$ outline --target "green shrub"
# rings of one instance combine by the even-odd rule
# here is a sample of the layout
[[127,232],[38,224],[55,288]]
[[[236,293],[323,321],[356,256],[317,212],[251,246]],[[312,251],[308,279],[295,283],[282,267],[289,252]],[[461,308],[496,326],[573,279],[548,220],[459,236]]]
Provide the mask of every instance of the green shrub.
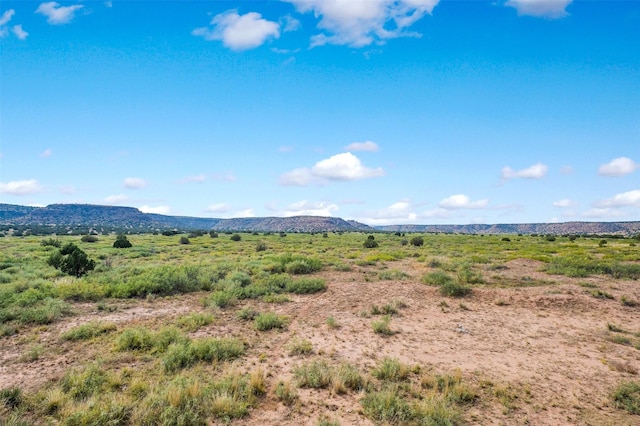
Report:
[[62,391],[71,397],[76,400],[83,400],[103,390],[109,379],[108,374],[97,364],[92,364],[78,370],[73,370],[66,373],[61,382]]
[[241,236],[238,234],[233,234],[230,238],[231,241],[237,241],[235,242],[241,241]]
[[179,240],[179,243],[185,245],[191,244],[189,238],[185,236],[181,236]]
[[408,402],[392,389],[368,393],[361,401],[364,415],[375,422],[390,424],[403,424],[407,423],[413,419],[414,413]]
[[393,335],[394,333],[389,326],[391,318],[388,314],[380,319],[372,322],[372,328],[375,333],[387,336]]
[[116,328],[115,324],[111,323],[107,323],[96,321],[82,324],[67,331],[61,334],[60,339],[68,341],[75,341],[88,340],[98,336],[104,334],[114,331]]
[[445,296],[454,297],[462,297],[471,293],[471,288],[463,284],[456,282],[452,281],[447,283],[440,286],[440,293]]
[[288,406],[293,405],[299,398],[297,390],[293,387],[289,381],[285,382],[279,381],[275,389],[275,394],[278,400],[284,404]]
[[192,366],[199,362],[212,362],[231,361],[243,355],[245,351],[245,347],[243,342],[235,338],[206,338],[204,339],[175,343],[171,344],[167,349],[163,357],[163,364],[167,372],[174,372],[180,369],[187,368]]
[[288,317],[278,315],[272,312],[268,312],[266,313],[262,313],[255,317],[254,322],[254,327],[259,331],[267,331],[276,328],[281,329],[287,327],[288,323]]
[[231,292],[225,291],[215,291],[209,296],[205,300],[206,306],[222,308],[223,309],[227,307],[233,306],[237,303],[237,299]]
[[59,248],[63,245],[60,239],[56,238],[49,238],[47,239],[43,239],[41,242],[41,246],[50,246],[54,247]]
[[616,408],[620,408],[625,410],[632,414],[640,415],[640,384],[636,382],[624,382],[616,387],[611,396],[616,407]]
[[299,387],[304,388],[326,388],[331,384],[333,375],[333,370],[330,365],[325,362],[327,361],[312,361],[314,362],[304,364],[294,369],[293,373]]
[[308,294],[320,292],[326,290],[326,284],[323,279],[301,278],[299,279],[293,280],[287,283],[285,289],[288,293],[303,294]]
[[256,252],[266,251],[267,250],[267,246],[266,242],[262,241],[258,241],[256,244]]
[[430,272],[423,276],[422,282],[428,285],[437,286],[441,286],[450,283],[454,281],[453,277],[443,272],[436,271],[434,272]]
[[312,343],[308,340],[295,340],[290,343],[288,347],[289,355],[293,356],[297,356],[308,355],[313,353],[313,347]]
[[151,350],[154,346],[154,338],[151,332],[147,328],[139,327],[133,327],[125,330],[116,338],[115,347],[117,351],[146,351]]
[[49,265],[61,270],[64,273],[78,277],[80,277],[84,275],[95,268],[95,260],[89,259],[86,253],[72,243],[68,243],[59,250],[51,254],[47,261]]
[[81,237],[81,241],[83,242],[92,243],[96,242],[99,240],[97,236],[93,235],[85,235]]
[[62,300],[50,298],[46,298],[41,302],[35,303],[31,306],[22,308],[17,315],[18,321],[23,324],[30,324],[43,325],[52,323],[63,317],[71,313],[71,309],[69,305]]
[[204,313],[193,313],[182,317],[178,319],[177,324],[180,328],[184,329],[189,332],[194,332],[201,328],[213,323],[215,319],[213,315]]
[[384,358],[372,372],[373,376],[381,380],[397,382],[407,380],[410,372],[410,368],[400,363],[397,359],[391,358]]
[[115,248],[131,248],[132,246],[131,242],[128,239],[124,234],[118,234],[115,241],[112,246]]
[[241,309],[236,313],[236,317],[242,320],[248,321],[250,320],[254,320],[256,316],[260,313],[253,309],[249,308],[245,308]]
[[4,388],[0,390],[0,405],[1,405],[10,410],[16,409],[22,404],[23,400],[23,393],[20,387],[15,386],[8,388]]
[[373,235],[369,235],[368,237],[363,244],[363,247],[366,248],[375,248],[379,246],[377,241],[375,241],[375,237]]
[[418,247],[424,245],[424,240],[422,237],[418,236],[411,238],[410,241],[409,241],[411,245]]

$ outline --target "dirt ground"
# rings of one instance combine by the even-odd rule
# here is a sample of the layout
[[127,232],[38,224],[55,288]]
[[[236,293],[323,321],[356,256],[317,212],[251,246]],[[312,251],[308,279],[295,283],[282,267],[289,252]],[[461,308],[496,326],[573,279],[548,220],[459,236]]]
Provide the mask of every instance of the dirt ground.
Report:
[[[238,307],[216,312],[216,322],[195,332],[192,337],[215,336],[239,336],[249,342],[249,349],[239,366],[248,370],[259,364],[266,372],[272,389],[278,380],[292,379],[292,369],[306,360],[288,354],[287,346],[294,338],[311,340],[317,356],[351,363],[368,372],[382,357],[395,357],[404,363],[441,372],[460,370],[466,382],[478,388],[491,384],[512,389],[517,398],[508,410],[495,399],[480,400],[466,411],[464,417],[469,424],[496,425],[526,424],[537,425],[640,425],[640,418],[613,407],[609,396],[613,388],[623,380],[637,380],[640,367],[640,350],[610,341],[609,323],[621,327],[634,342],[639,339],[633,334],[640,331],[640,307],[623,306],[620,302],[621,295],[640,301],[638,282],[599,277],[577,279],[540,273],[541,264],[532,260],[519,259],[507,263],[505,269],[482,272],[488,281],[524,284],[514,288],[479,285],[467,298],[442,297],[436,289],[418,282],[428,267],[412,260],[393,262],[390,267],[406,272],[411,278],[398,281],[373,279],[376,267],[356,268],[349,272],[323,272],[318,275],[327,279],[328,291],[319,294],[291,296],[292,302],[281,304],[248,301],[242,305],[289,315],[292,321],[286,330],[260,333],[234,317]],[[112,302],[119,307],[113,312],[96,310],[96,304],[76,304],[76,314],[49,326],[36,328],[0,341],[0,387],[19,385],[25,390],[33,390],[62,376],[64,371],[100,356],[99,348],[88,346],[83,352],[57,350],[60,333],[84,322],[98,319],[115,323],[120,329],[132,324],[165,323],[189,312],[203,311],[201,293],[151,300]],[[327,416],[345,425],[368,425],[373,424],[360,413],[359,394],[332,395],[330,391],[300,389],[300,404],[289,408],[268,395],[239,425],[282,425],[317,424],[319,416]],[[373,333],[370,323],[376,318],[364,314],[375,304],[381,306],[394,300],[407,304],[389,324],[395,334],[386,337]],[[25,360],[25,349],[36,343],[45,348],[43,354],[34,361]],[[615,299],[596,299],[591,293],[597,287]],[[331,315],[340,327],[330,329],[325,322]]]

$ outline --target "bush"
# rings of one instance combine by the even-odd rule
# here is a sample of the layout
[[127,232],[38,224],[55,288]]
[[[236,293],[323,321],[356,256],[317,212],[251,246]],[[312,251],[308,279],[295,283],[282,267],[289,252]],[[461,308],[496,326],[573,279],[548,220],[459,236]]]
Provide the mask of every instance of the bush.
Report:
[[72,243],[68,243],[59,250],[51,254],[47,261],[49,265],[61,270],[63,272],[78,277],[84,275],[95,268],[95,261],[88,258],[85,252]]
[[90,243],[97,242],[99,238],[94,235],[85,235],[81,237],[81,241],[84,242]]
[[218,233],[214,231],[210,231],[209,234],[211,238],[218,238]]
[[223,309],[227,307],[233,306],[237,303],[237,299],[231,292],[225,291],[215,291],[207,298],[205,304],[212,307],[218,307]]
[[326,282],[322,279],[303,278],[299,279],[293,280],[286,284],[285,291],[296,294],[308,294],[320,292],[326,290]]
[[389,358],[384,358],[379,364],[372,372],[373,376],[381,380],[397,382],[407,380],[410,372],[410,368],[400,363],[397,359]]
[[463,284],[456,282],[452,281],[447,283],[440,286],[440,293],[445,296],[454,297],[463,297],[471,292],[471,288]]
[[418,236],[417,236],[410,239],[410,244],[417,247],[424,245],[424,240],[422,237]]
[[256,252],[266,251],[267,250],[267,246],[265,242],[263,241],[258,241],[256,245]]
[[616,407],[623,409],[632,414],[640,415],[640,384],[635,382],[623,382],[614,390],[611,396]]
[[115,324],[111,323],[91,322],[77,326],[61,334],[60,338],[61,340],[74,341],[88,340],[95,337],[115,330],[116,328]]
[[231,241],[237,241],[235,242],[241,241],[241,236],[238,234],[233,234],[230,238]]
[[0,404],[6,408],[11,410],[19,407],[22,403],[23,399],[23,395],[22,390],[18,387],[13,387],[9,388],[5,388],[0,390]]
[[57,238],[56,239],[52,238],[48,238],[41,241],[41,246],[45,246],[43,247],[50,246],[60,248],[62,244],[61,240]]
[[185,236],[181,236],[178,243],[186,245],[190,244],[190,242],[189,238]]
[[404,424],[410,421],[414,415],[413,411],[407,401],[401,397],[393,390],[391,389],[377,392],[373,392],[365,395],[361,402],[365,416],[377,422],[388,424]]
[[379,320],[377,320],[372,322],[372,328],[375,333],[387,336],[394,334],[394,333],[389,326],[391,319],[390,315],[386,315]]
[[281,328],[286,328],[288,321],[288,317],[278,315],[272,312],[268,312],[259,314],[254,320],[254,327],[259,331],[267,331],[276,328],[283,329]]
[[366,248],[375,248],[379,246],[377,242],[376,243],[375,238],[373,235],[369,235],[363,244],[363,247]]
[[133,247],[131,243],[124,234],[119,234],[116,238],[116,240],[113,245],[114,248],[128,248]]

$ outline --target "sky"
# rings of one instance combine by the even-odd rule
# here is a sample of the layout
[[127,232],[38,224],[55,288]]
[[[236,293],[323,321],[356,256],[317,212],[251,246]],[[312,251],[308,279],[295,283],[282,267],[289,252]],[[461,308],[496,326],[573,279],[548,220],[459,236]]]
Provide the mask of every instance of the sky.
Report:
[[0,203],[40,206],[62,202],[133,206],[144,212],[215,218],[311,215],[343,217],[372,225],[401,224],[449,224],[640,220],[640,1],[532,0],[460,1],[442,0],[131,1],[1,1],[0,8]]

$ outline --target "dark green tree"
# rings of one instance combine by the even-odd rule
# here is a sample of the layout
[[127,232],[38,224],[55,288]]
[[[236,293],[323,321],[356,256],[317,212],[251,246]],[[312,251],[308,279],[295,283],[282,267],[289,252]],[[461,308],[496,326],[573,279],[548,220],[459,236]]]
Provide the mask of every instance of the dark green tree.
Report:
[[68,243],[58,251],[52,253],[47,261],[49,265],[61,270],[63,272],[73,276],[80,277],[84,275],[95,268],[95,260],[89,259],[85,252],[72,243]]
[[124,234],[121,234],[117,235],[116,240],[113,245],[114,248],[128,248],[133,247],[131,243]]
[[410,243],[411,245],[416,246],[416,247],[421,246],[424,244],[424,240],[422,237],[418,236],[411,238]]
[[375,241],[375,237],[373,235],[369,235],[367,238],[367,239],[363,244],[364,248],[374,248],[378,247],[378,243]]

